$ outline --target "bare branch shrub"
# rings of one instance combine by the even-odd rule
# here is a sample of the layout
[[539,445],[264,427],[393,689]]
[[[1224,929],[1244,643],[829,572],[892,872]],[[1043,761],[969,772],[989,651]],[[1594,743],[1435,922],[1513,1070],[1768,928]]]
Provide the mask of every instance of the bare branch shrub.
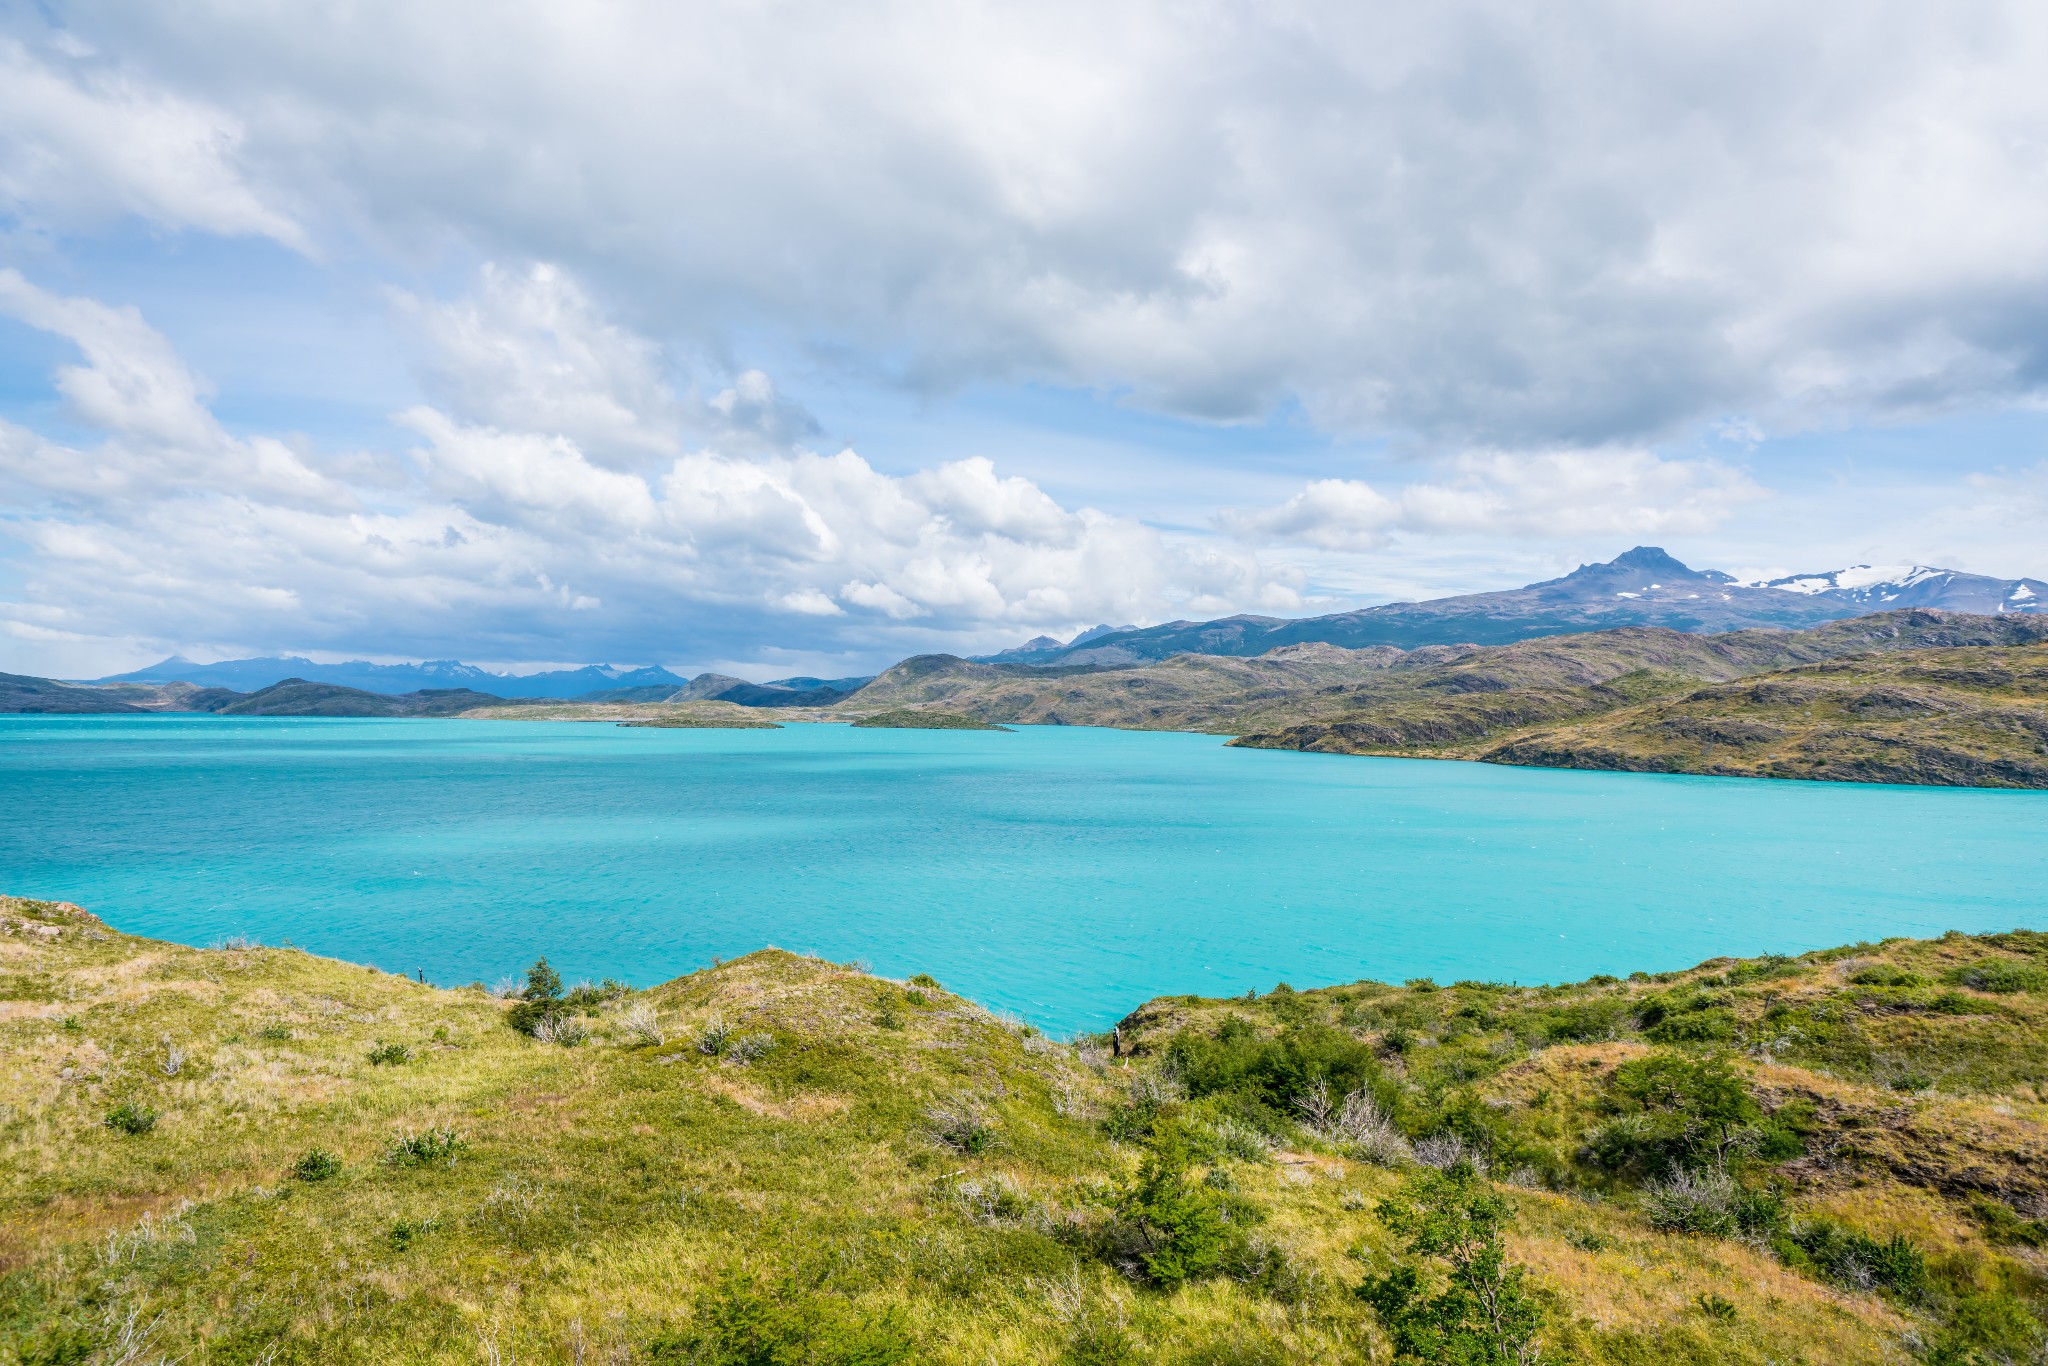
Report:
[[568,1015],[547,1014],[534,1023],[532,1036],[537,1042],[565,1047],[577,1047],[588,1039],[588,1030],[578,1018]]
[[1455,1133],[1445,1132],[1423,1139],[1412,1145],[1415,1160],[1425,1166],[1448,1171],[1463,1162],[1467,1163],[1483,1174],[1487,1166],[1483,1156],[1473,1150]]
[[658,1013],[649,1002],[641,1001],[627,1006],[618,1013],[618,1024],[631,1035],[645,1043],[658,1047],[666,1043],[667,1035],[659,1020]]
[[709,1056],[723,1057],[734,1035],[733,1030],[719,1016],[712,1016],[701,1028],[694,1043],[699,1052]]
[[996,1133],[992,1118],[977,1106],[959,1103],[933,1105],[926,1112],[927,1131],[934,1140],[951,1151],[964,1155],[984,1152],[995,1143]]

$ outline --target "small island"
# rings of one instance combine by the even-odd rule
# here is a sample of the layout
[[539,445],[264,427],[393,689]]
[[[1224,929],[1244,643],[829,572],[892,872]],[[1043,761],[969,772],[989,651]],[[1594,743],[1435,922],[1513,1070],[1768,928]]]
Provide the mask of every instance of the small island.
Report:
[[881,728],[992,731],[1010,731],[1010,727],[999,725],[963,714],[944,711],[903,708],[873,714],[855,719],[851,724],[857,728]]

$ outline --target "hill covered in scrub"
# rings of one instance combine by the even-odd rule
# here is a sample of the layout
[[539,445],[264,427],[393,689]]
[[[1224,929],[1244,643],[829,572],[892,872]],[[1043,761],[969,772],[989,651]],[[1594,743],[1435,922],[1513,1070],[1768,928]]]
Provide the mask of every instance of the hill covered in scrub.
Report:
[[1582,689],[1491,693],[1445,705],[1400,708],[1240,737],[1235,743],[1252,747],[1463,758],[1522,765],[1653,772],[1992,787],[2048,788],[2048,648],[2026,647],[1912,650],[1858,655],[1698,688],[1682,677],[1646,671]]
[[2048,935],[1946,936],[1553,988],[1419,982],[1149,1002],[1103,1038],[1056,1043],[920,979],[885,981],[845,966],[768,950],[639,992],[612,983],[568,989],[540,962],[513,998],[431,985],[282,948],[194,949],[122,935],[63,903],[0,900],[0,1354],[25,1361],[349,1362],[1320,1363],[1427,1359],[1613,1362],[2018,1362],[2038,1359],[2048,1279]]
[[[1344,650],[1321,644],[1288,646],[1250,659],[1193,654],[1128,668],[1048,670],[927,656],[904,662],[826,714],[853,717],[870,708],[944,709],[994,722],[1101,725],[1232,733],[1247,747],[1471,759],[1543,765],[1885,781],[2040,786],[2046,778],[2040,682],[2048,616],[1976,616],[1917,610],[1869,615],[1801,631],[1747,630],[1710,636],[1644,626],[1550,637],[1507,645]],[[1770,730],[1734,714],[1764,695],[1816,699],[1837,689],[1835,701],[1793,708]],[[1788,691],[1702,686],[1775,678],[1796,670]],[[1873,682],[1892,673],[1917,680],[1909,703],[1892,683]]]

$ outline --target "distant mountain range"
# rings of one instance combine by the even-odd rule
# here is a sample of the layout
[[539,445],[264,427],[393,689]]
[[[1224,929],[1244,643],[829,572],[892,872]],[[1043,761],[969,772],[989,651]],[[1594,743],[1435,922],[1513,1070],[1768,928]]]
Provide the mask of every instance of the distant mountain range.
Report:
[[383,665],[360,661],[324,665],[301,657],[254,658],[203,664],[175,656],[147,668],[91,681],[93,685],[189,683],[199,687],[255,693],[289,679],[393,696],[429,691],[465,690],[499,699],[553,699],[586,701],[731,700],[752,706],[825,705],[870,680],[866,677],[831,679],[797,677],[760,684],[708,672],[690,680],[657,666],[625,670],[602,664],[526,675],[499,674],[456,661],[430,661],[419,664]]
[[[1988,615],[2048,612],[2048,582],[2030,578],[2006,580],[1926,566],[1848,568],[1747,583],[1715,570],[1694,570],[1657,547],[1637,547],[1609,562],[1582,566],[1565,576],[1515,589],[1390,604],[1302,620],[1245,615],[1148,627],[1097,625],[1064,642],[1045,635],[973,662],[995,665],[1121,668],[1187,653],[1250,658],[1287,645],[1324,643],[1351,649],[1460,644],[1498,645],[1554,635],[1646,625],[1702,634],[1752,628],[1796,629],[1888,610],[1924,608]],[[181,683],[251,694],[291,678],[391,696],[455,689],[501,698],[620,702],[715,699],[752,707],[828,706],[866,685],[871,679],[794,677],[759,683],[707,672],[689,680],[658,666],[622,670],[603,664],[524,675],[500,674],[453,660],[383,666],[359,660],[325,665],[300,657],[242,659],[203,664],[174,656],[148,668],[93,681],[100,685]]]
[[1323,643],[1354,649],[1385,645],[1407,649],[1436,644],[1500,645],[1547,636],[1634,626],[1655,626],[1697,633],[1759,628],[1797,629],[1874,612],[1917,607],[1991,615],[2048,610],[2048,582],[2034,579],[2003,580],[1935,568],[1872,569],[1869,565],[1748,584],[1715,570],[1694,570],[1657,547],[1637,547],[1609,562],[1582,566],[1566,576],[1516,589],[1378,606],[1319,618],[1289,619],[1245,615],[1203,622],[1178,621],[1150,628],[1095,628],[1063,644],[1043,637],[981,662],[1052,666],[1137,664],[1183,653],[1251,657],[1288,644]]
[[203,664],[175,656],[150,667],[93,681],[100,684],[184,682],[251,693],[290,678],[394,695],[429,689],[467,688],[501,697],[573,698],[599,690],[654,686],[682,688],[690,681],[659,667],[624,670],[602,665],[524,675],[499,674],[456,661],[430,661],[418,664],[381,665],[362,661],[322,664],[301,657],[255,658]]

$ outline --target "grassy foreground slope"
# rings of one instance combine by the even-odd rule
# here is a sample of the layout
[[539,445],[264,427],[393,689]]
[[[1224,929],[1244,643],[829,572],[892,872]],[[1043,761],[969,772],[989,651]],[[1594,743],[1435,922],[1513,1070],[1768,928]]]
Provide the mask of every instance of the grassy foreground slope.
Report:
[[193,949],[121,935],[66,904],[4,900],[0,913],[0,1360],[63,1362],[1245,1363],[1387,1361],[1403,1320],[1385,1308],[1409,1271],[1440,1288],[1451,1265],[1420,1246],[1401,1210],[1448,1188],[1507,1221],[1500,1243],[1546,1361],[1828,1363],[2037,1361],[2048,1236],[2048,936],[1951,936],[1552,989],[1419,983],[1150,1002],[1108,1039],[1058,1045],[921,980],[887,983],[852,968],[767,950],[642,992],[597,987],[522,1005],[273,947]]

